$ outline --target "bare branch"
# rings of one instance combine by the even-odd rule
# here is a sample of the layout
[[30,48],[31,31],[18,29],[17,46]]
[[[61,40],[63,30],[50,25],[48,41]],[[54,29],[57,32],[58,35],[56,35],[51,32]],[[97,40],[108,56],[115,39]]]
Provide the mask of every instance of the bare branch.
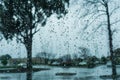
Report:
[[[97,9],[94,9],[94,6],[93,9],[89,10],[91,9],[85,9],[85,13],[83,10],[84,14],[81,16],[79,17],[82,18],[83,18],[89,15],[96,14],[97,13]],[[86,5],[85,4],[85,6],[86,6]]]
[[91,9],[89,12],[89,10],[85,10],[88,11],[81,16],[78,18],[84,18],[89,15],[93,15],[93,17],[96,13],[97,15],[97,11],[95,10],[94,10],[91,12],[90,13]]
[[22,39],[17,36],[16,35],[17,40],[19,40],[23,45],[25,43]]
[[105,15],[105,13],[103,13],[98,15],[91,21],[92,22],[88,25],[90,25],[97,19],[103,15]]
[[89,20],[94,17],[97,13],[97,11],[91,15],[89,19]]
[[41,30],[39,28],[37,31],[36,29],[33,33],[33,35],[39,31]]
[[112,31],[112,36],[116,31],[117,33],[117,29],[115,29]]
[[107,3],[109,2],[106,0],[102,0],[102,2],[106,4]]
[[36,24],[40,22],[40,20],[36,20],[33,24],[32,26],[35,27],[36,25]]
[[40,21],[36,21],[36,23],[35,21],[33,25],[34,29],[33,35],[39,31],[40,29],[37,30],[37,25],[36,24]]
[[33,23],[33,27],[35,27],[35,25],[40,21],[36,21]]
[[24,38],[25,37],[20,31],[19,35],[20,33],[20,36]]
[[100,3],[100,4],[104,6],[105,6],[105,3],[102,1],[104,0],[98,2]]
[[86,0],[86,3],[91,4],[95,4],[98,3],[94,0],[90,1],[92,0]]
[[113,25],[119,22],[120,22],[120,20],[117,20],[114,22],[110,24]]
[[86,3],[89,4],[93,5],[94,4],[99,4],[99,3],[104,6],[105,6],[105,4],[104,0],[100,1],[102,0],[94,1],[96,0],[86,0]]
[[114,13],[113,12],[120,8],[120,6],[119,6],[115,8],[111,11],[110,16]]
[[108,25],[104,23],[102,23],[95,29],[94,30],[90,35],[87,35],[89,36],[85,39],[88,40],[88,38],[92,36],[93,38],[94,34],[95,33],[96,33],[99,28],[104,25]]
[[[86,5],[84,6],[91,4],[92,6],[93,4],[92,9],[89,9],[87,6],[88,10],[87,8],[86,11],[80,18],[87,17],[85,16],[91,15],[95,16],[94,15],[99,13],[97,12],[107,12],[105,10],[99,9],[97,8],[101,6],[99,3],[104,4],[99,0],[100,1],[88,0],[84,1],[86,2]],[[90,5],[90,7],[91,7],[91,6]],[[92,17],[93,16],[91,16],[91,17]]]
[[104,10],[97,10],[100,12],[100,11],[103,12],[107,12]]

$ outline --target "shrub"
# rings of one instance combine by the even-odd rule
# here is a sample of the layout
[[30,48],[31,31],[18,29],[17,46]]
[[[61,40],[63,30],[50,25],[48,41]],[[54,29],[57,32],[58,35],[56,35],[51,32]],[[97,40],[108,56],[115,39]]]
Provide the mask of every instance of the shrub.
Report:
[[8,61],[5,59],[3,59],[2,61],[1,59],[1,63],[5,66],[7,65]]

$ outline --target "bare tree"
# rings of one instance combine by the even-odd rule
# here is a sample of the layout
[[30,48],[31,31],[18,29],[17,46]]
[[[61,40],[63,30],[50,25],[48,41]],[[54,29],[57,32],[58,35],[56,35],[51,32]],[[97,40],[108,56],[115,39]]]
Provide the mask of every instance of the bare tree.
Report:
[[74,53],[72,56],[72,58],[75,59],[73,60],[78,59],[78,55]]
[[119,5],[117,6],[116,4],[116,7],[112,6],[114,9],[111,10],[110,7],[111,5],[110,4],[115,2],[117,1],[107,0],[84,0],[84,4],[83,6],[86,11],[82,17],[84,17],[88,16],[89,17],[87,23],[87,24],[84,29],[84,30],[88,28],[87,27],[94,23],[96,19],[100,19],[98,18],[102,17],[106,18],[104,22],[104,18],[103,20],[100,21],[102,21],[94,31],[95,33],[98,29],[99,28],[104,25],[107,27],[108,33],[109,39],[108,37],[109,43],[109,47],[111,59],[112,67],[112,75],[115,76],[117,75],[116,68],[115,60],[114,57],[115,55],[113,53],[113,42],[112,44],[113,40],[112,35],[114,31],[115,33],[114,29],[112,32],[111,26],[119,22],[120,20],[117,20],[113,22],[112,23],[111,16],[113,16],[113,12],[114,14],[116,10],[117,11],[120,7]]
[[81,56],[82,57],[85,59],[89,57],[87,56],[90,56],[90,50],[88,48],[82,47],[77,48],[79,49],[79,53]]
[[39,58],[51,59],[55,58],[55,56],[56,54],[44,52],[40,52],[36,54],[36,57]]

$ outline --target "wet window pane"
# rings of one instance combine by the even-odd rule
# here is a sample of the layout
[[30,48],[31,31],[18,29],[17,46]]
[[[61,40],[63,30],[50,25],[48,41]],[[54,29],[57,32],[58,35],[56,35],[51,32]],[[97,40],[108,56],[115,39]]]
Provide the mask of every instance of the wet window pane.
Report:
[[113,0],[115,1],[109,0],[0,0],[0,80],[113,80],[120,79],[120,38],[119,40],[120,30],[119,26],[120,24],[120,16],[119,18],[120,9],[119,0]]

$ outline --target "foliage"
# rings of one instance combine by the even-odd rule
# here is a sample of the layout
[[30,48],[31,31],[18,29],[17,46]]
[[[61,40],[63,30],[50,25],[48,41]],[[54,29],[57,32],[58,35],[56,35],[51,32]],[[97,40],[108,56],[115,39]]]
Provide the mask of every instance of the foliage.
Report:
[[107,58],[103,56],[101,58],[101,63],[106,64],[107,62]]
[[114,50],[114,54],[117,56],[120,56],[120,48],[118,48]]
[[[67,12],[66,7],[66,3],[69,4],[69,0],[1,0],[0,8],[2,8],[1,12],[0,13],[0,20],[1,18],[0,24],[1,22],[0,30],[3,35],[4,36],[6,40],[12,40],[15,36],[18,43],[19,42],[20,42],[25,45],[25,46],[27,53],[27,63],[28,73],[30,73],[32,72],[32,45],[33,37],[40,29],[40,27],[38,27],[38,24],[41,24],[41,26],[45,26],[48,17],[49,17],[53,14],[57,14],[57,17],[60,18],[66,14]],[[29,77],[27,78],[31,78],[31,79],[33,78]],[[29,74],[31,75],[33,74]]]
[[4,66],[6,66],[8,62],[8,60],[6,59],[2,59],[1,62]]
[[87,66],[90,68],[94,67],[96,65],[95,62],[97,59],[94,55],[93,57],[89,57],[87,61]]
[[115,58],[116,64],[120,64],[120,48],[118,48],[114,50]]
[[0,60],[8,60],[12,58],[9,54],[4,55],[0,56]]
[[0,56],[1,63],[4,65],[7,65],[8,61],[8,60],[12,58],[9,54],[4,55]]
[[[1,20],[2,27],[1,25],[0,29],[2,33],[6,39],[12,39],[15,35],[18,39],[18,41],[20,41],[24,43],[25,43],[25,40],[23,41],[24,38],[28,36],[29,34],[30,36],[30,29],[34,30],[33,31],[32,34],[36,33],[38,31],[36,27],[37,27],[38,23],[40,23],[42,27],[43,26],[46,24],[47,18],[51,16],[54,13],[56,13],[58,17],[59,18],[66,14],[67,12],[66,8],[65,10],[65,6],[64,4],[69,2],[69,0],[2,0],[1,2],[4,4],[0,4],[1,8],[2,6],[1,16],[0,14]],[[23,39],[21,39],[22,36]]]

